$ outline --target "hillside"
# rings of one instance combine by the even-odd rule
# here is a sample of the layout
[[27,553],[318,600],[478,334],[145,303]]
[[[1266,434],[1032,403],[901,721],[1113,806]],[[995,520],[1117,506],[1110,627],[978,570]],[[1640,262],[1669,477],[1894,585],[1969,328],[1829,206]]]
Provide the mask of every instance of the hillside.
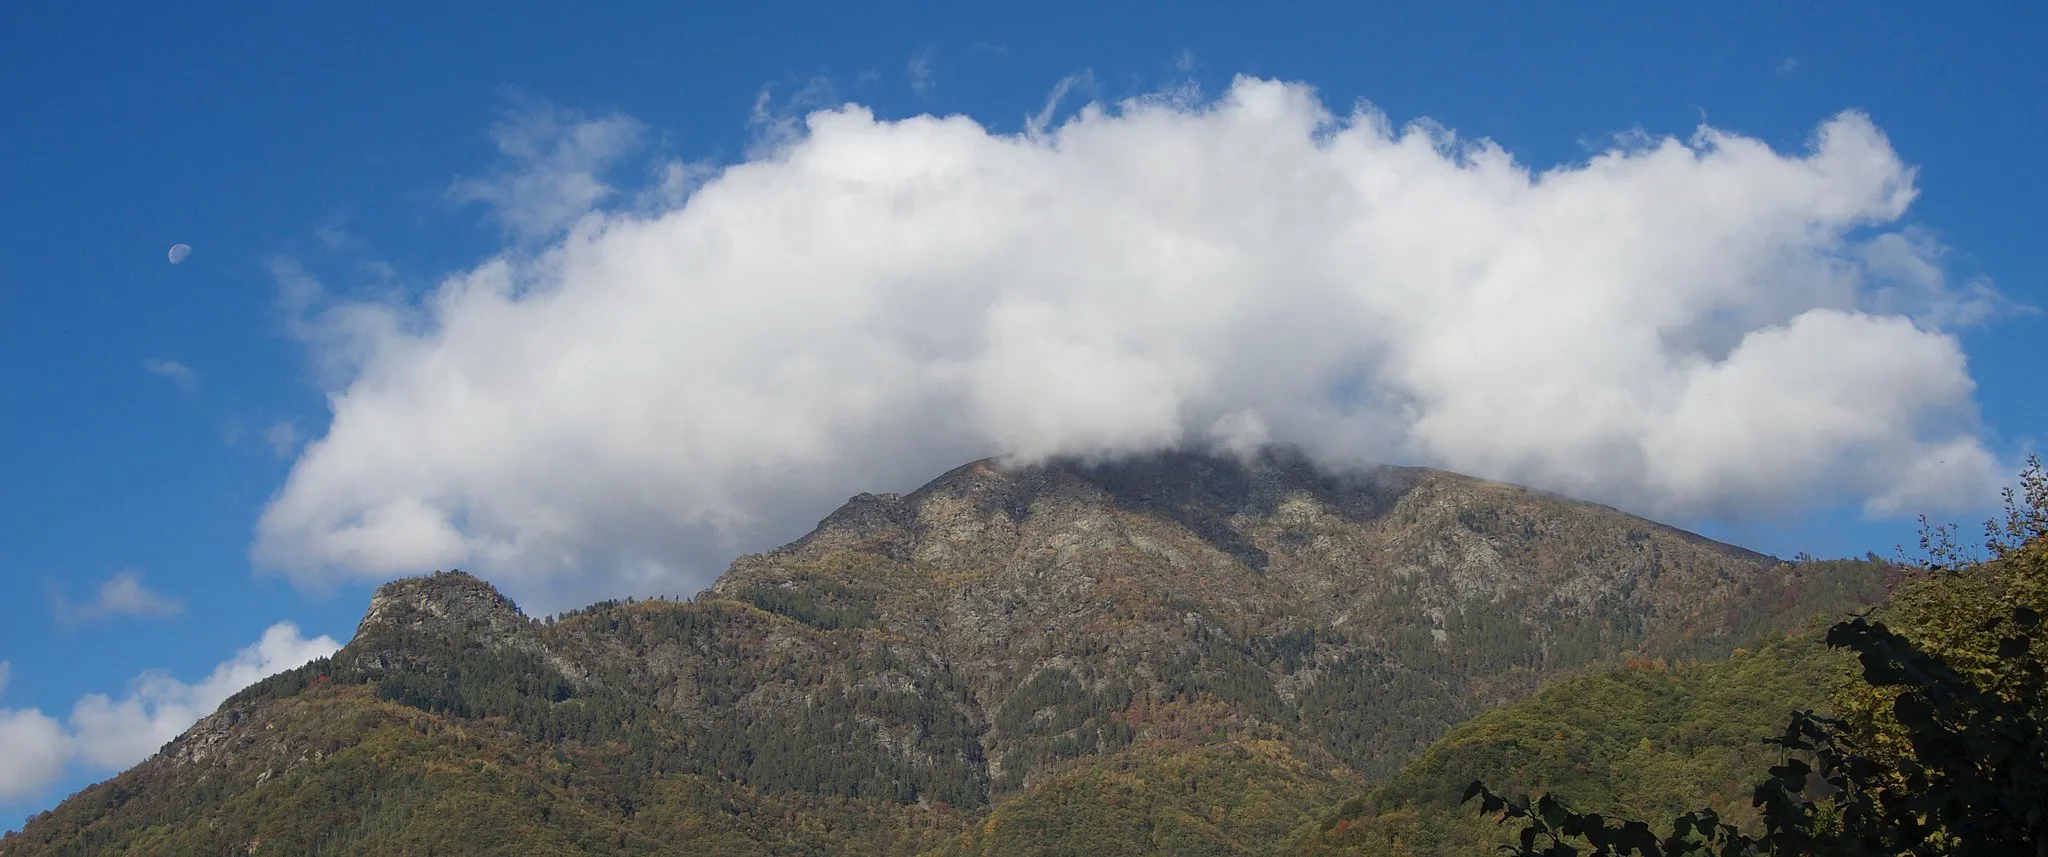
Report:
[[[1462,798],[1466,785],[1478,781],[1505,794],[1550,794],[1579,811],[1647,821],[1660,836],[1670,832],[1669,819],[1705,807],[1754,835],[1761,824],[1751,793],[1784,754],[1759,739],[1782,734],[1796,710],[1826,711],[1846,745],[1865,755],[1854,775],[1862,788],[1905,789],[1914,797],[1928,793],[1927,781],[1906,780],[1895,773],[1961,742],[1945,731],[1935,744],[1903,727],[1901,694],[1922,692],[1913,677],[1899,680],[1844,649],[1825,647],[1815,632],[1779,639],[1721,662],[1684,666],[1638,661],[1621,670],[1560,680],[1533,697],[1492,710],[1459,726],[1397,773],[1332,814],[1294,850],[1305,857],[1485,853],[1510,840],[1521,825],[1499,826]],[[1942,803],[1977,801],[2019,817],[2039,818],[2039,793],[2026,777],[2040,777],[2039,743],[2028,751],[2025,736],[2048,710],[2039,688],[2047,648],[2038,618],[2048,608],[2048,486],[2035,466],[2028,472],[2025,507],[2008,498],[2009,518],[1990,529],[1990,556],[1928,568],[1899,580],[1891,596],[1866,616],[1939,661],[1926,675],[1949,673],[2016,707],[1961,727],[1995,735],[1993,746],[2017,748],[2004,762],[1996,753],[1966,755],[1960,767],[1988,783],[1975,792],[1952,786]],[[1986,826],[1974,829],[1983,853],[2031,853],[2032,845],[1987,844]],[[1946,534],[1936,533],[1934,558],[1958,556]],[[1907,853],[1895,844],[1871,853]]]
[[1459,726],[1392,776],[1330,815],[1300,851],[1305,855],[1481,854],[1491,852],[1507,833],[1461,800],[1465,786],[1477,779],[1514,794],[1569,794],[1583,810],[1663,819],[1706,806],[1741,825],[1754,822],[1750,789],[1777,756],[1760,739],[1778,733],[1794,710],[1826,708],[1832,694],[1852,681],[1854,659],[1809,637],[1782,638],[1718,662],[1678,666],[1644,661],[1617,670],[1563,680],[1526,699],[1491,710]]
[[1178,453],[1110,463],[968,464],[907,495],[858,495],[792,545],[742,559],[696,600],[606,603],[548,620],[530,619],[481,580],[457,572],[398,581],[378,591],[354,639],[339,654],[248,689],[141,766],[79,794],[0,842],[0,855],[286,853],[877,854],[1264,853],[1313,830],[1328,812],[1477,713],[1528,695],[1549,680],[1648,658],[1686,663],[1880,596],[1884,569],[1872,563],[1815,571],[1593,505],[1438,471],[1392,468],[1332,475],[1283,450],[1248,461]]

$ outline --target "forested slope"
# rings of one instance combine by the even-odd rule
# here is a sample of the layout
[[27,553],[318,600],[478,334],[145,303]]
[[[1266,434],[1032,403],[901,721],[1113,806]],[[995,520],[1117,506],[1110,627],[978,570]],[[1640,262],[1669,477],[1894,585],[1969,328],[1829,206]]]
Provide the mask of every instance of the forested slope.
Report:
[[1754,819],[1749,792],[1760,772],[1780,756],[1760,741],[1780,732],[1792,711],[1824,706],[1833,692],[1851,682],[1853,659],[1804,635],[1770,641],[1720,662],[1675,665],[1653,660],[1638,661],[1619,670],[1560,681],[1533,697],[1489,711],[1461,725],[1391,777],[1334,813],[1303,849],[1305,854],[1485,854],[1504,838],[1504,830],[1462,800],[1466,786],[1478,779],[1508,793],[1567,793],[1586,811],[1667,817],[1708,806],[1739,822]]

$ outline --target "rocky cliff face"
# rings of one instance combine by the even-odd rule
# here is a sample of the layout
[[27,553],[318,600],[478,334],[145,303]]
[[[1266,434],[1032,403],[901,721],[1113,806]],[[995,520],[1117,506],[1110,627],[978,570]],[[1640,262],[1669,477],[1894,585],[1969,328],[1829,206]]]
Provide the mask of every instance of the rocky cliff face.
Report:
[[501,645],[518,638],[530,636],[530,623],[512,602],[487,583],[463,573],[438,573],[427,576],[403,579],[383,586],[374,594],[355,636],[355,640],[369,640],[387,632],[470,635],[489,645]]
[[[1806,579],[1796,566],[1597,506],[1438,471],[1390,468],[1332,475],[1283,450],[1245,460],[1176,453],[1110,463],[968,464],[905,496],[859,494],[792,545],[739,559],[711,589],[689,602],[605,603],[545,623],[524,617],[484,581],[454,573],[400,581],[380,589],[351,644],[334,658],[252,688],[145,766],[150,782],[211,777],[225,795],[254,788],[254,770],[314,777],[359,734],[295,743],[247,739],[254,724],[347,698],[359,728],[491,730],[532,756],[537,790],[605,770],[591,788],[624,831],[643,823],[641,809],[686,781],[732,801],[851,801],[887,829],[926,829],[890,807],[939,807],[975,818],[1018,791],[1100,780],[1070,773],[1099,759],[1143,759],[1132,770],[1187,771],[1177,754],[1223,743],[1257,749],[1201,757],[1257,759],[1260,769],[1286,770],[1303,801],[1389,770],[1472,713],[1527,694],[1548,678],[1640,656],[1709,657],[1757,633],[1875,595],[1875,589]],[[26,854],[19,841],[64,842],[48,818],[0,846],[0,854]],[[107,830],[127,829],[119,808],[93,813],[72,803],[59,810]],[[1202,842],[1238,842],[1222,815],[1193,835]],[[156,824],[197,823],[159,808]]]

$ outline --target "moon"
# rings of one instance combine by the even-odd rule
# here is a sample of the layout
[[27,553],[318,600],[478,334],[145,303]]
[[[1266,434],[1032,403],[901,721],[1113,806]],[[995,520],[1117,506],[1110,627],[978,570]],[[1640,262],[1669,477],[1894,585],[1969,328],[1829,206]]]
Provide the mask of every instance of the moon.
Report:
[[167,256],[169,262],[174,265],[178,264],[185,260],[191,253],[192,249],[189,245],[182,243],[178,243],[170,247]]

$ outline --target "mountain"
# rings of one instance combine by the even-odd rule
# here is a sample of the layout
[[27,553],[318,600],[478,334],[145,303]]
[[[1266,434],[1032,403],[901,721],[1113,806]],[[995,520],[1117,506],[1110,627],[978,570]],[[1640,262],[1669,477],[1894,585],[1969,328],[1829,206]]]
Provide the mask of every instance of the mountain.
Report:
[[542,621],[527,617],[485,582],[460,572],[405,579],[380,588],[353,640],[339,654],[249,688],[142,765],[79,794],[0,841],[0,854],[504,854],[1260,854],[1314,834],[1328,813],[1474,715],[1528,695],[1550,680],[1641,660],[1695,661],[1881,597],[1883,572],[1875,562],[1818,572],[1595,505],[1441,471],[1392,467],[1333,474],[1284,449],[1247,458],[1172,452],[1111,462],[969,463],[906,495],[857,495],[790,546],[738,559],[714,586],[691,601],[608,602]]

